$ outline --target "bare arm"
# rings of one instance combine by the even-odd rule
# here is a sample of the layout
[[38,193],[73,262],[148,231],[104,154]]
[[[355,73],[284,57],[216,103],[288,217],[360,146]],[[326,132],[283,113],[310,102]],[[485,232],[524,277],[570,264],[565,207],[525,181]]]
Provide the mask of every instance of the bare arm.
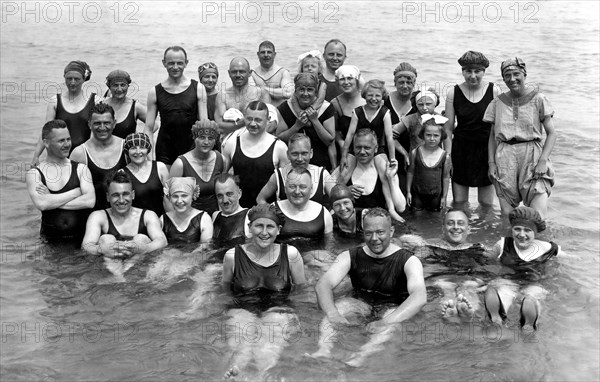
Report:
[[136,120],[139,120],[145,123],[146,121],[147,109],[145,105],[138,101],[135,106],[135,114]]
[[404,222],[404,219],[396,212],[392,197],[391,190],[391,185],[388,179],[385,166],[388,165],[384,162],[376,161],[375,165],[377,169],[378,175],[382,183],[382,189],[386,203],[387,208],[392,218],[393,219],[400,222]]
[[273,163],[275,168],[282,168],[288,164],[289,160],[287,156],[287,145],[283,142],[279,140],[279,141],[276,142],[273,155],[274,163]]
[[208,120],[207,103],[208,98],[207,95],[205,86],[201,83],[198,83],[197,90],[197,95],[198,109],[199,113],[198,118],[199,121]]
[[213,235],[213,229],[214,231],[212,220],[208,213],[204,213],[201,219],[201,243],[210,243],[212,239]]
[[177,158],[173,163],[169,171],[169,178],[175,177],[179,177],[183,176],[183,163],[181,159]]
[[328,319],[332,322],[349,322],[344,318],[343,318],[334,303],[333,291],[335,287],[337,287],[350,270],[351,261],[349,252],[346,251],[341,253],[326,273],[320,278],[315,287],[317,297],[320,308],[324,311]]
[[67,203],[82,195],[80,188],[76,188],[66,192],[58,194],[51,194],[48,192],[43,191],[48,189],[41,181],[40,173],[35,169],[30,169],[26,175],[26,179],[27,189],[32,201],[36,208],[42,211],[60,208]]
[[[156,162],[157,168],[158,173],[161,184],[164,186],[166,182],[170,177],[169,172],[169,170],[165,164],[161,162]],[[172,206],[167,196],[168,195],[163,195],[163,207],[166,213],[167,212],[172,210]]]
[[353,110],[351,120],[347,134],[344,141],[344,145],[342,149],[340,161],[340,167],[344,167],[348,164],[346,159],[351,144],[357,128],[358,119],[355,112]]
[[86,229],[84,237],[82,241],[82,248],[87,254],[92,255],[102,255],[100,247],[98,244],[102,231],[101,232],[103,221],[106,219],[104,210],[100,210],[92,212],[88,218],[86,225]]
[[331,190],[337,183],[336,178],[330,174],[328,170],[324,168],[323,169],[323,184],[325,193],[328,195],[330,194]]
[[497,165],[496,167],[495,156],[497,147],[497,143],[495,137],[495,126],[493,123],[491,126],[489,139],[488,142],[488,176],[492,182],[498,178]]
[[452,136],[455,125],[455,112],[453,104],[454,92],[454,87],[452,87],[448,90],[445,105],[445,115],[448,119],[444,126],[447,136],[443,143],[444,148],[450,155],[452,148]]
[[232,132],[245,125],[245,121],[242,119],[235,122],[225,121],[223,120],[223,116],[226,111],[226,106],[225,102],[220,98],[225,96],[224,92],[219,94],[216,99],[216,104],[214,117],[215,121],[219,127],[220,131],[224,134],[228,134]]
[[393,137],[392,127],[391,120],[391,116],[389,111],[387,111],[384,117],[384,132],[386,143],[388,149],[389,161],[393,161],[396,160],[395,153],[395,145]]
[[306,283],[305,275],[304,270],[304,265],[302,257],[298,250],[293,246],[289,245],[287,248],[288,259],[293,283],[295,285],[301,285]]
[[[32,162],[32,166],[37,166],[39,163],[39,158],[45,149],[42,138],[41,133],[35,147]],[[53,102],[48,105],[46,110],[46,114],[45,121],[47,122],[55,119],[56,114],[56,110],[57,100],[55,96]]]
[[77,167],[78,176],[80,181],[80,185],[81,195],[72,200],[61,207],[61,208],[69,210],[78,210],[82,209],[93,208],[95,204],[96,198],[95,193],[95,189],[92,180],[92,176],[90,171],[88,167],[80,163]]
[[278,110],[278,116],[279,120],[276,132],[276,136],[284,142],[288,142],[289,138],[300,130],[307,125],[301,121],[301,118],[298,118],[292,127],[288,127],[286,123],[280,115]]
[[268,181],[263,187],[258,195],[256,199],[256,204],[263,204],[267,203],[267,199],[268,199],[276,193],[277,189],[277,181],[275,173],[271,175]]
[[167,246],[167,240],[162,230],[160,221],[158,217],[154,212],[150,210],[146,210],[144,217],[144,222],[146,226],[147,232],[151,242],[146,245],[141,252],[143,254],[147,253],[163,248]]
[[146,105],[147,103],[147,111],[145,124],[144,131],[150,138],[152,141],[154,132],[156,131],[155,127],[157,114],[158,113],[157,106],[157,100],[156,91],[154,87],[148,92],[147,100]]
[[223,263],[222,286],[223,291],[228,295],[231,296],[231,285],[233,278],[235,258],[235,248],[230,248],[224,256]]
[[452,166],[450,154],[446,153],[446,157],[445,162],[443,168],[443,184],[442,182],[443,189],[440,207],[442,209],[446,207],[446,204],[449,187],[450,177]]
[[406,195],[407,204],[410,205],[412,204],[412,198],[411,189],[413,181],[415,168],[415,164],[414,164],[416,156],[416,151],[418,148],[411,151],[410,158],[410,163],[409,167],[407,171],[407,175],[406,179],[407,185],[406,184],[407,190],[407,197]]
[[323,207],[325,211],[324,212],[324,234],[328,234],[332,232],[333,232],[333,222],[332,217],[328,210],[324,207]]

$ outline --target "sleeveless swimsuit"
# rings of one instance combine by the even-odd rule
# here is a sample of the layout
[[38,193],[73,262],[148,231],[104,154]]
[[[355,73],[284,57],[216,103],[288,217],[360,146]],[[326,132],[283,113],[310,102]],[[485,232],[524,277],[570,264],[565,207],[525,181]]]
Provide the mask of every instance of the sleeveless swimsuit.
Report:
[[236,139],[236,148],[232,160],[232,165],[235,174],[239,176],[243,191],[240,200],[240,206],[250,208],[256,204],[256,199],[262,188],[268,181],[275,168],[273,161],[273,153],[277,140],[276,138],[264,154],[256,158],[248,157],[242,152],[239,134]]
[[351,280],[355,297],[362,299],[371,304],[392,302],[396,304],[401,304],[409,295],[407,287],[407,279],[404,271],[404,267],[406,263],[413,254],[405,249],[400,249],[388,256],[383,258],[376,258],[369,256],[364,250],[362,246],[349,250],[351,263],[348,274]]
[[216,158],[212,174],[207,182],[204,181],[192,166],[186,157],[182,155],[178,157],[183,162],[183,172],[182,176],[187,177],[192,177],[196,178],[196,183],[200,190],[200,194],[196,200],[192,201],[192,207],[205,211],[210,215],[219,209],[215,193],[215,179],[223,172],[224,166],[223,159],[220,153],[215,152]]
[[[386,208],[386,204],[385,199],[383,192],[383,185],[378,175],[377,180],[375,186],[373,190],[370,194],[364,194],[354,201],[354,207],[369,208],[379,207]],[[353,185],[351,176],[347,184],[349,186]]]
[[425,209],[439,212],[441,199],[443,192],[443,182],[445,161],[447,155],[445,150],[436,164],[431,167],[424,163],[421,151],[418,147],[415,159],[414,180],[412,185],[411,192],[413,199],[413,206],[417,209]]
[[339,220],[336,214],[333,214],[332,218],[333,224],[333,231],[345,237],[356,237],[363,238],[363,220],[362,218],[363,208],[355,208],[355,214],[356,218],[355,225],[355,232],[348,232],[341,230],[339,224]]
[[386,106],[381,106],[374,117],[370,122],[368,119],[363,105],[358,107],[353,110],[356,114],[358,119],[356,130],[357,131],[362,128],[368,128],[374,131],[377,137],[378,145],[378,149],[376,155],[382,154],[382,153],[386,154],[386,142],[384,132],[384,118],[388,110]]
[[134,99],[128,114],[124,120],[116,124],[113,131],[113,135],[124,139],[128,135],[136,132],[137,123],[135,116],[135,105],[136,101]]
[[329,102],[330,101],[339,95],[342,94],[342,91],[337,80],[331,81],[327,80],[324,76],[320,79],[323,81],[327,84],[326,94],[325,96],[325,100]]
[[215,121],[214,116],[216,109],[216,102],[218,93],[216,93],[207,96],[207,109],[208,119],[212,121]]
[[[284,213],[285,217],[285,223],[277,238],[279,240],[283,240],[300,237],[304,238],[319,239],[324,235],[325,226],[324,213],[326,212],[324,207],[322,207],[320,213],[313,220],[304,222],[292,219]],[[279,208],[278,201],[274,204]]]
[[479,187],[488,186],[492,184],[488,177],[488,142],[492,123],[482,121],[487,107],[493,99],[493,83],[489,83],[488,87],[484,96],[479,102],[473,103],[468,100],[457,84],[454,89],[454,99],[453,103],[457,122],[453,135],[452,151],[451,155],[453,166],[452,180],[458,184],[471,187]]
[[224,216],[221,210],[218,214],[213,223],[213,240],[215,247],[219,248],[220,247],[231,248],[238,244],[242,244],[246,241],[244,222],[249,209],[244,209],[232,215]]
[[[107,216],[109,226],[106,234],[110,234],[114,236],[118,241],[125,241],[132,240],[133,236],[122,235],[116,228],[113,223],[108,210],[104,210]],[[141,210],[138,226],[137,234],[142,234],[147,235],[147,231],[144,220],[144,217],[146,210]]]
[[[309,163],[317,166],[324,167],[330,171],[332,166],[328,153],[328,146],[322,142],[312,124],[309,124],[298,131],[299,133],[303,133],[309,137],[313,151],[313,156]],[[290,105],[289,101],[282,103],[277,107],[284,121],[288,127],[292,127],[296,122],[298,118],[294,113]],[[321,107],[319,113],[318,120],[322,123],[335,116],[335,110],[331,104],[326,107],[324,103],[325,108]]]
[[511,237],[505,237],[503,249],[500,258],[500,262],[516,271],[517,272],[510,277],[519,280],[537,280],[541,278],[543,269],[543,264],[553,257],[557,256],[559,249],[557,244],[553,242],[550,242],[551,248],[546,252],[540,256],[530,261],[526,261],[520,258],[514,245],[514,239]]
[[80,111],[76,113],[71,113],[65,110],[62,103],[61,94],[57,94],[57,104],[56,108],[55,119],[63,120],[67,125],[71,139],[71,145],[70,154],[74,148],[84,143],[90,138],[91,132],[88,125],[89,113],[95,102],[95,93],[92,93],[88,101]]
[[[309,199],[323,205],[325,200],[324,187],[324,170],[321,166],[319,169],[319,182],[316,190],[314,195]],[[277,200],[286,200],[287,196],[285,190],[284,176],[281,173],[281,169],[279,168],[275,170],[277,185]]]
[[201,241],[201,235],[202,231],[201,226],[201,222],[204,212],[202,211],[191,219],[187,227],[184,231],[179,231],[167,213],[163,215],[163,230],[169,244],[183,244],[196,243]]
[[117,170],[125,167],[127,165],[124,150],[121,150],[121,155],[115,165],[109,169],[102,168],[96,165],[87,149],[87,144],[82,144],[87,157],[87,165],[91,173],[96,195],[96,202],[93,209],[97,210],[109,208],[110,206],[106,196],[107,191],[106,180],[110,174]]
[[[80,239],[84,237],[86,223],[90,209],[70,210],[58,208],[56,209],[42,211],[42,217],[41,221],[40,234],[50,240],[57,239],[62,239],[73,238]],[[58,191],[48,190],[52,194],[61,194],[80,187],[80,180],[77,173],[78,162],[71,161],[71,174],[66,184]],[[41,170],[36,167],[40,174],[42,183],[47,187],[46,180]]]
[[135,193],[135,197],[132,203],[133,207],[152,210],[159,216],[163,215],[165,213],[163,203],[164,192],[163,191],[163,185],[158,174],[157,165],[157,161],[152,161],[152,165],[151,172],[146,182],[141,182],[131,171],[128,167],[124,167],[124,171],[130,175]]
[[155,88],[157,99],[157,107],[161,120],[161,127],[158,134],[156,145],[156,160],[161,161],[170,166],[177,157],[189,151],[194,145],[194,141],[191,134],[191,129],[193,125],[198,119],[197,90],[198,82],[192,79],[189,87],[181,93],[173,94],[166,91],[161,84],[156,85]]
[[279,256],[275,263],[266,267],[258,264],[249,259],[245,251],[241,245],[235,246],[235,254],[233,278],[231,286],[234,293],[246,293],[261,290],[280,292],[290,292],[292,284],[292,277],[287,252],[287,245],[281,243]]

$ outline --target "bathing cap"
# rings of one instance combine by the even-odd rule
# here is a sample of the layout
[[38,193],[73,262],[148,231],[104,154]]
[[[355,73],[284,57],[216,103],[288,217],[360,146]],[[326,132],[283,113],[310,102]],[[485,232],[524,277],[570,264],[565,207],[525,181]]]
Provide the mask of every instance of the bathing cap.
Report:
[[86,62],[80,61],[72,61],[68,63],[64,70],[64,74],[65,74],[70,71],[75,71],[80,73],[85,81],[88,81],[91,77],[91,70],[89,66]]
[[336,201],[347,198],[353,201],[354,203],[354,198],[351,191],[350,190],[347,186],[341,184],[337,184],[331,189],[329,199],[332,204]]
[[489,65],[489,61],[482,53],[474,51],[468,51],[462,55],[458,60],[459,65],[463,68],[473,67],[486,69]]
[[423,91],[421,91],[416,95],[415,99],[415,103],[419,101],[422,98],[427,97],[431,98],[436,106],[438,105],[438,98],[436,94],[431,91],[427,90]]
[[360,75],[360,71],[359,68],[353,65],[341,65],[335,72],[335,76],[336,78],[347,77],[358,79]]
[[216,140],[220,135],[220,134],[215,125],[212,123],[206,126],[201,126],[201,121],[196,121],[191,129],[193,138],[195,139],[203,135],[212,138]]
[[546,227],[546,223],[539,213],[539,212],[532,208],[524,206],[521,206],[514,209],[509,215],[509,221],[512,226],[523,226],[528,227],[532,229],[537,232],[544,231]]
[[131,84],[131,79],[129,73],[123,70],[118,69],[112,71],[107,75],[106,80],[106,84],[109,88],[113,82],[120,81],[126,82],[127,84]]
[[525,75],[527,75],[526,66],[526,65],[522,60],[517,57],[513,58],[515,59],[509,59],[502,62],[501,67],[501,73],[503,77],[505,71],[511,69],[515,69],[519,70]]
[[282,226],[285,224],[285,216],[278,207],[274,205],[266,204],[260,204],[251,208],[248,213],[248,218],[251,223],[260,218],[266,218],[271,220],[277,224],[277,225]]
[[395,68],[393,74],[395,79],[402,76],[409,77],[413,78],[413,79],[417,77],[417,70],[410,64],[406,62],[402,62]]
[[167,180],[163,189],[165,195],[171,195],[177,192],[184,192],[192,195],[193,200],[195,200],[199,194],[199,187],[196,186],[196,179],[193,177],[172,177]]
[[127,135],[124,141],[124,151],[127,153],[130,148],[138,147],[147,148],[150,153],[152,146],[151,141],[147,134],[141,132],[131,133],[131,134]]

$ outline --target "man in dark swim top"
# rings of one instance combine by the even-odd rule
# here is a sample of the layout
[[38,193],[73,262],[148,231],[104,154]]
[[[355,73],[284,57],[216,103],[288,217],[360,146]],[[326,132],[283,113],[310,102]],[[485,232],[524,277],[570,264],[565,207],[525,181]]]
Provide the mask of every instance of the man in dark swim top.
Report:
[[215,248],[224,248],[228,249],[238,244],[244,244],[249,235],[248,220],[247,214],[249,209],[241,207],[239,203],[242,193],[239,177],[225,172],[215,179],[215,192],[220,210],[213,213],[213,239]]
[[277,106],[290,97],[293,93],[294,87],[289,71],[274,63],[276,55],[274,44],[269,41],[264,41],[260,43],[257,54],[260,63],[261,64],[252,70],[252,77],[257,87],[261,88],[261,92],[266,92],[270,97],[270,104]]
[[119,170],[108,180],[106,196],[110,204],[110,208],[93,212],[88,218],[85,235],[83,240],[82,247],[89,255],[102,255],[106,258],[124,260],[137,255],[142,255],[163,248],[167,245],[166,237],[162,231],[159,219],[153,211],[132,207],[132,202],[135,196],[130,178],[124,170]]
[[[336,333],[335,328],[341,325],[350,325],[347,317],[351,314],[358,314],[365,317],[373,313],[374,307],[380,319],[367,324],[367,330],[372,334],[368,342],[345,363],[355,367],[362,365],[367,356],[379,350],[382,344],[394,335],[398,324],[411,318],[420,311],[427,301],[426,291],[421,262],[411,253],[390,242],[394,231],[392,226],[390,214],[382,208],[374,207],[366,213],[363,220],[365,245],[340,254],[336,261],[315,286],[319,305],[326,315],[321,324],[320,330],[319,349],[312,357],[329,357]],[[354,292],[354,298],[347,297],[334,302],[333,290],[347,274],[350,278]]]
[[42,140],[47,153],[46,159],[28,171],[26,176],[27,190],[36,208],[42,211],[42,220],[40,232],[44,237],[51,240],[72,238],[79,241],[83,238],[85,225],[89,212],[95,202],[95,194],[90,172],[87,166],[68,159],[71,143],[70,133],[65,122],[61,120],[51,120],[42,127]]

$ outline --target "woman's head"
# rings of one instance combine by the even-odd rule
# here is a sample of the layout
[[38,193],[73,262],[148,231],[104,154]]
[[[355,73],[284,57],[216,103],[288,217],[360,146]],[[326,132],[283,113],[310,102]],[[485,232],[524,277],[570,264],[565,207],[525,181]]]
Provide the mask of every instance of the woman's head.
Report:
[[358,87],[360,76],[360,71],[357,66],[351,65],[341,65],[335,72],[335,76],[338,82],[339,86],[344,93],[352,93],[358,91]]
[[128,72],[118,69],[112,71],[107,75],[106,80],[106,84],[110,91],[112,97],[119,98],[125,98],[127,94],[128,89],[131,82],[131,78]]
[[306,108],[313,104],[317,97],[318,93],[318,78],[316,74],[306,72],[297,74],[294,79],[295,91],[295,95],[301,108],[305,109]]
[[214,124],[206,125],[198,121],[192,126],[192,136],[195,142],[195,147],[199,150],[203,152],[208,152],[214,148],[215,143],[219,136],[219,131],[212,125]]
[[198,69],[199,80],[205,87],[208,92],[213,91],[216,85],[219,75],[218,69],[216,65],[210,61],[199,66]]
[[298,57],[298,72],[301,73],[305,72],[317,74],[322,73],[323,69],[323,62],[321,58],[322,57],[320,52],[316,50],[310,51],[303,54]]
[[535,235],[545,229],[545,223],[538,211],[529,207],[521,206],[514,209],[509,215],[509,220],[511,227],[511,235],[517,248],[522,249],[530,248],[533,243],[534,245]]
[[151,141],[149,137],[144,133],[141,132],[131,133],[132,134],[127,135],[124,141],[124,152],[131,162],[138,164],[145,162],[147,158],[147,154],[151,151],[152,147]]
[[366,99],[366,104],[372,107],[378,107],[381,103],[384,98],[388,95],[388,93],[385,87],[385,83],[382,81],[374,79],[369,81],[365,84],[361,93],[362,98]]
[[335,214],[339,219],[343,220],[347,220],[353,215],[355,210],[354,205],[354,198],[351,191],[346,185],[338,184],[332,188],[329,198],[333,209]]
[[275,205],[263,204],[259,204],[259,205],[252,207],[248,213],[249,225],[250,232],[252,236],[252,243],[261,248],[267,248],[271,246],[285,223],[285,216]]
[[80,90],[83,83],[91,78],[91,70],[88,64],[82,61],[70,61],[64,69],[64,75],[65,83],[68,89],[73,92]]
[[416,82],[417,74],[417,70],[413,66],[406,62],[402,62],[395,68],[393,73],[394,77],[394,84],[399,94],[404,97],[410,97],[413,91]]
[[482,53],[473,51],[467,51],[457,60],[462,69],[462,73],[466,84],[472,86],[477,86],[480,84],[485,73],[486,68],[489,66],[489,62],[487,58]]
[[501,67],[501,71],[503,80],[509,89],[514,92],[517,92],[521,90],[525,87],[525,79],[527,75],[526,64],[522,60],[517,57],[513,59],[509,59],[502,62]]
[[439,105],[439,96],[433,88],[429,88],[428,90],[423,91],[419,91],[415,96],[414,101],[414,105],[417,109],[420,114],[433,114],[435,110],[435,107]]
[[176,212],[181,213],[186,211],[192,207],[192,201],[196,199],[199,194],[199,188],[196,184],[196,179],[193,177],[172,177],[165,182],[164,193],[168,198]]

